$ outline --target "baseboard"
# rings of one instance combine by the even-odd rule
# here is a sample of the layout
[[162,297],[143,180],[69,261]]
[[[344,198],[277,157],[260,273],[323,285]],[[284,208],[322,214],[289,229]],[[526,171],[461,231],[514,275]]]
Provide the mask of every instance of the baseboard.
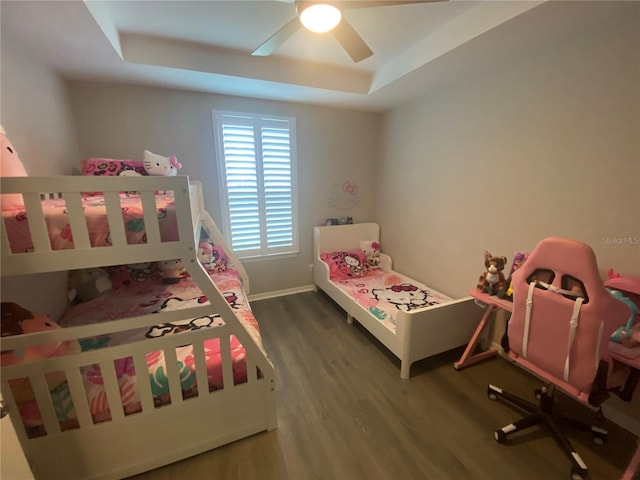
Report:
[[290,295],[308,292],[316,290],[316,285],[306,285],[304,286],[298,287],[276,291],[262,293],[248,296],[249,301],[251,302],[273,298]]

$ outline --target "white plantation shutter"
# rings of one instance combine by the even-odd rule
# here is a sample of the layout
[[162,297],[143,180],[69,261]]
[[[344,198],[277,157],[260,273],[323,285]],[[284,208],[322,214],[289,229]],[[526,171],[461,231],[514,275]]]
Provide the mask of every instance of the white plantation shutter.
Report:
[[246,115],[220,112],[214,112],[221,197],[225,225],[224,232],[234,251],[242,258],[297,252],[297,207],[295,165],[295,119]]

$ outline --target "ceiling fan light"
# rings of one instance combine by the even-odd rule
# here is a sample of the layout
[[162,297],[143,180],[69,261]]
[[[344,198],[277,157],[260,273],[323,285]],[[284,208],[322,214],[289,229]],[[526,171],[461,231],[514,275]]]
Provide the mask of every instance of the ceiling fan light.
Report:
[[341,21],[342,15],[339,9],[332,5],[319,3],[317,4],[310,5],[300,12],[299,17],[302,24],[309,30],[316,33],[325,33],[335,28]]

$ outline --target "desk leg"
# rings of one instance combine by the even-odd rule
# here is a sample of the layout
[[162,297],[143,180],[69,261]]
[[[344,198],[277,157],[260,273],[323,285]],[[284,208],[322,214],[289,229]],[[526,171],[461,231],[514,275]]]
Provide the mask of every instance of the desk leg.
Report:
[[460,360],[454,363],[454,368],[457,370],[473,364],[497,354],[497,350],[491,349],[475,354],[473,354],[481,334],[488,323],[490,317],[496,308],[494,305],[489,305],[484,315],[478,325],[472,337],[460,359]]

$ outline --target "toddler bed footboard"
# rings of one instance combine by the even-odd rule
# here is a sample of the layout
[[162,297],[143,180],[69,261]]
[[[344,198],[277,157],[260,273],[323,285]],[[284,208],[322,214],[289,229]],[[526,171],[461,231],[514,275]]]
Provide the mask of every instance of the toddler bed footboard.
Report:
[[[466,344],[471,337],[480,319],[482,311],[476,307],[472,298],[451,299],[429,289],[429,295],[440,296],[437,303],[427,301],[427,293],[424,299],[413,299],[409,306],[397,302],[390,307],[394,310],[392,321],[384,321],[385,314],[380,311],[380,304],[365,296],[369,289],[366,285],[368,275],[351,280],[351,288],[344,288],[349,282],[332,278],[329,265],[320,257],[328,252],[351,252],[359,249],[361,241],[379,241],[379,226],[374,223],[359,224],[322,227],[314,227],[314,283],[335,301],[347,314],[348,321],[354,318],[398,358],[401,363],[400,374],[403,379],[409,378],[411,363]],[[420,283],[392,270],[392,262],[390,256],[380,253],[380,266],[383,273],[376,274],[377,278],[392,289],[404,286],[411,288]]]

